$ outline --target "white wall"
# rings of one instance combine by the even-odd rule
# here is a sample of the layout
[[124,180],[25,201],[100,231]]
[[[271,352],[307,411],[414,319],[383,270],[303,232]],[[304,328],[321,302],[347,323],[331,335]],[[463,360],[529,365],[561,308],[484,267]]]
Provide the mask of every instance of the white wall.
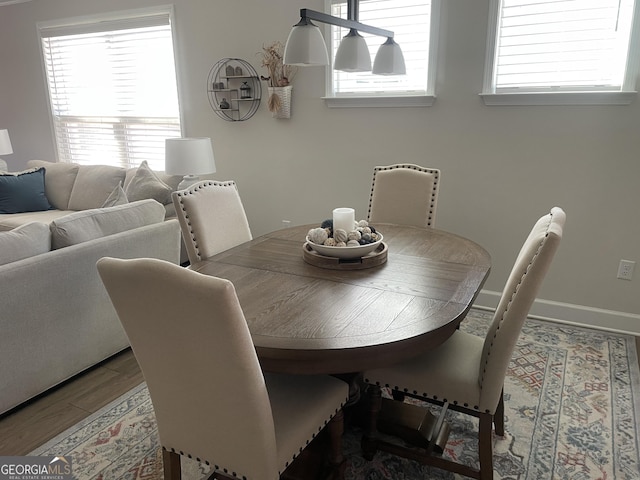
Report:
[[[300,69],[294,83],[291,120],[272,119],[264,101],[256,115],[246,122],[225,122],[210,111],[205,84],[210,66],[223,57],[245,58],[260,72],[258,53],[263,45],[275,40],[285,41],[301,7],[323,10],[323,0],[296,1],[290,0],[175,0],[179,75],[186,136],[212,136],[218,169],[215,179],[236,179],[255,236],[280,227],[284,218],[295,224],[318,222],[329,216],[333,206],[355,206],[358,218],[365,218],[373,166],[401,162],[411,162],[442,169],[442,182],[436,226],[469,237],[486,247],[495,262],[482,301],[490,303],[501,289],[518,249],[534,221],[556,204],[566,209],[568,219],[565,238],[540,295],[540,314],[590,323],[594,310],[610,327],[640,332],[640,264],[633,281],[616,280],[617,262],[623,258],[640,262],[640,196],[638,185],[640,178],[640,106],[637,100],[631,106],[572,106],[486,107],[478,96],[483,78],[488,0],[443,0],[437,99],[431,108],[388,108],[328,109],[320,98],[324,93],[324,74],[321,68]],[[30,158],[55,159],[35,22],[112,10],[119,10],[164,3],[151,0],[35,0],[0,8],[0,128],[9,128],[15,153],[5,158],[15,170],[22,168]]]

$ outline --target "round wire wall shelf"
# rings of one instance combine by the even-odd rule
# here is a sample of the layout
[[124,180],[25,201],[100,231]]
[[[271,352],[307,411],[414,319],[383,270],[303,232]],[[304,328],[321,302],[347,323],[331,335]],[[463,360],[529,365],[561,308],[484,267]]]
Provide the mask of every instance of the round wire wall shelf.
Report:
[[262,88],[260,79],[255,69],[246,61],[236,58],[225,58],[220,60],[211,68],[207,80],[207,92],[210,105],[214,112],[221,118],[227,121],[243,121],[252,117],[259,108],[262,94]]

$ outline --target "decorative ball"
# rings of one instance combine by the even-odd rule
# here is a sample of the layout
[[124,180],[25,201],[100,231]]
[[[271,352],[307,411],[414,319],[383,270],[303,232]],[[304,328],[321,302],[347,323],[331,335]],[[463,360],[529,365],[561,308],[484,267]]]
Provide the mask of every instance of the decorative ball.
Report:
[[327,231],[323,228],[316,228],[309,230],[308,235],[309,239],[314,243],[322,245],[327,240],[328,236]]
[[357,225],[360,227],[368,227],[369,225],[367,220],[361,220],[357,222]]
[[361,235],[361,240],[363,240],[367,243],[370,243],[372,240],[372,235],[369,233],[365,233]]
[[336,241],[338,244],[342,242],[342,243],[346,243],[348,239],[348,235],[346,231],[342,229],[336,229],[334,232],[333,237]]
[[336,245],[336,247],[345,247],[348,245],[344,242],[337,242]]
[[336,242],[334,238],[330,237],[324,241],[324,245],[327,246],[336,246]]
[[350,247],[355,246],[360,246],[360,243],[356,240],[349,240],[346,244],[346,246]]
[[333,219],[325,219],[321,224],[321,228],[328,228],[333,229]]
[[359,231],[355,230],[350,232],[349,232],[347,236],[348,236],[348,240],[353,240],[357,241],[360,240],[361,236],[361,234]]

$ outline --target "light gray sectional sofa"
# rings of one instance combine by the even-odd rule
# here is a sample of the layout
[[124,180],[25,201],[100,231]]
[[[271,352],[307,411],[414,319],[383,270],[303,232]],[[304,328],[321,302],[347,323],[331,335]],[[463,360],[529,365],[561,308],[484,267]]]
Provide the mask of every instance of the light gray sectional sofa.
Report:
[[[76,212],[67,211],[74,196],[71,188],[71,199],[51,197],[52,203],[68,201],[67,208],[54,218],[45,217],[55,211],[34,212],[34,217],[43,216],[43,222],[23,220],[17,228],[7,229],[7,222],[16,221],[20,213],[0,215],[0,220],[7,231],[0,231],[0,413],[5,412],[127,347],[128,341],[99,277],[95,266],[98,259],[107,256],[122,258],[151,257],[178,263],[180,258],[180,229],[177,219],[166,220],[166,207],[152,198],[109,207],[84,209]],[[85,192],[87,201],[93,196],[97,202],[100,194],[109,192]]]

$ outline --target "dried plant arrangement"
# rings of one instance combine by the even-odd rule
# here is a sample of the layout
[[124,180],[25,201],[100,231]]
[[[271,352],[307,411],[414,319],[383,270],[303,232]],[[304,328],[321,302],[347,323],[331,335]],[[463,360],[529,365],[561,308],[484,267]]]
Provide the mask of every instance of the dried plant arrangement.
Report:
[[275,41],[267,46],[263,46],[263,50],[260,54],[262,58],[261,66],[266,68],[269,74],[269,77],[261,76],[262,80],[267,81],[270,87],[281,87],[290,85],[297,71],[296,67],[283,64],[283,58],[284,46],[280,41]]

